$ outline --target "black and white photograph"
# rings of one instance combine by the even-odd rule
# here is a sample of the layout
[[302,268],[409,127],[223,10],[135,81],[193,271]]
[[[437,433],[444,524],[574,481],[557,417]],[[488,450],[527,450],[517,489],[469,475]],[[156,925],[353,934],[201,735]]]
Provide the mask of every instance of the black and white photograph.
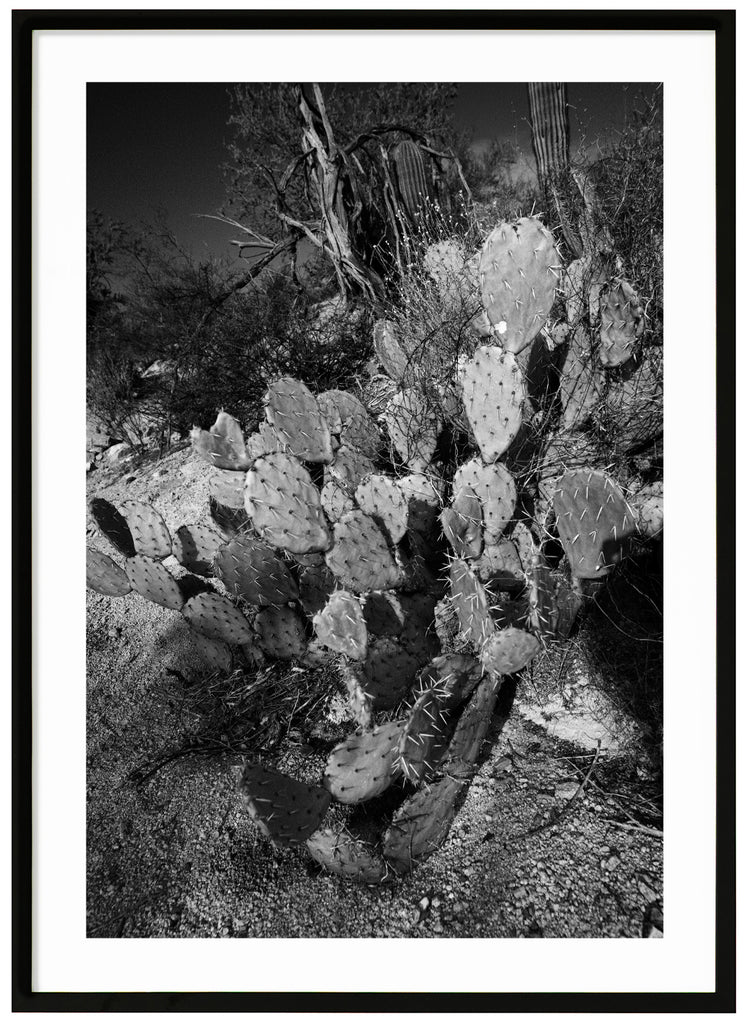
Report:
[[94,82],[86,86],[86,937],[91,938],[622,938],[662,940],[664,933],[663,698],[664,88],[660,82]]

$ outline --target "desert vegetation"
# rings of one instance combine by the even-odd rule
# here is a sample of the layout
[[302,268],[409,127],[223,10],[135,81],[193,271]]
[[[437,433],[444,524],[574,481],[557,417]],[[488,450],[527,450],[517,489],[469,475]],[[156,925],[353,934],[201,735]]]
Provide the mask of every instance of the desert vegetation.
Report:
[[[569,148],[565,88],[553,83],[528,89],[537,178],[513,180],[505,144],[475,153],[449,120],[450,86],[425,85],[349,93],[313,86],[236,87],[226,207],[215,215],[231,227],[239,260],[193,259],[164,224],[143,235],[91,214],[88,251],[88,405],[113,438],[126,440],[142,465],[187,446],[209,471],[209,500],[202,514],[172,524],[151,501],[92,498],[87,585],[107,601],[151,601],[186,623],[199,671],[187,689],[171,680],[191,716],[190,737],[131,768],[139,784],[185,755],[241,756],[237,798],[268,842],[303,853],[332,874],[368,885],[399,884],[445,842],[481,763],[488,732],[509,716],[517,681],[541,665],[559,675],[579,645],[616,677],[627,713],[642,727],[651,790],[657,789],[661,746],[661,542],[663,531],[662,137],[660,107],[642,102],[622,130],[590,150]],[[658,833],[657,802],[646,793],[627,826]],[[282,751],[301,734],[312,753],[286,770]]]

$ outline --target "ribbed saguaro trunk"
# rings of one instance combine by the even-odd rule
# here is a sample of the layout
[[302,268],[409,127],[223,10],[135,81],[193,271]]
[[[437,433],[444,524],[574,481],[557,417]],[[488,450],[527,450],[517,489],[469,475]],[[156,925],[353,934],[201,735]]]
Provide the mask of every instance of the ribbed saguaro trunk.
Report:
[[577,227],[578,212],[574,207],[574,202],[578,200],[577,190],[571,176],[569,146],[570,131],[568,114],[567,91],[565,83],[529,83],[528,88],[533,147],[536,159],[539,182],[548,203],[548,209],[553,209],[559,221],[565,241],[572,253],[577,257],[582,256],[583,246]]
[[532,127],[532,141],[541,186],[545,189],[554,179],[568,172],[570,130],[568,120],[568,95],[565,82],[531,82],[529,86],[529,108]]
[[528,85],[533,144],[541,187],[545,190],[559,177],[567,173],[569,162],[569,128],[566,83],[531,83]]

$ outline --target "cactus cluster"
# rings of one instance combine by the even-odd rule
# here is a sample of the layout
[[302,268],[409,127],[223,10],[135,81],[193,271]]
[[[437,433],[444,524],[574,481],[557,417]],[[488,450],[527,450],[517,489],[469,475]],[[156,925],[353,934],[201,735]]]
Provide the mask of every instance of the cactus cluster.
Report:
[[[314,396],[302,382],[286,377],[268,386],[264,421],[246,438],[237,420],[222,411],[211,429],[192,431],[193,450],[215,469],[210,506],[212,525],[182,525],[172,536],[156,509],[135,501],[117,509],[98,498],[90,509],[99,528],[124,558],[123,566],[101,551],[88,550],[87,585],[110,598],[135,593],[182,615],[201,642],[207,664],[224,671],[233,664],[266,657],[303,663],[313,649],[335,658],[357,728],[330,752],[321,785],[310,785],[250,760],[239,784],[242,801],[263,832],[279,846],[303,846],[314,860],[339,876],[374,884],[410,870],[443,842],[476,768],[503,678],[521,671],[546,644],[567,637],[584,598],[580,581],[604,579],[625,555],[635,531],[650,537],[661,529],[661,492],[642,488],[632,509],[620,485],[599,467],[595,446],[580,447],[573,432],[595,403],[589,347],[578,317],[566,332],[572,371],[560,378],[545,329],[560,278],[560,258],[553,237],[536,217],[497,226],[474,263],[489,327],[451,383],[467,458],[447,466],[443,459],[444,422],[412,374],[412,357],[389,320],[376,323],[374,350],[393,387],[380,407],[337,389]],[[641,307],[633,291],[619,281],[602,297],[600,354],[603,366],[620,367],[640,333]],[[397,806],[383,834],[362,834],[329,813],[332,806],[375,801],[387,791]],[[394,161],[404,201],[414,210],[424,189],[419,147],[402,143]],[[542,545],[558,537],[566,557],[552,567]],[[437,277],[455,255],[446,249],[432,254],[430,272]],[[549,438],[535,427],[553,414],[561,425]],[[437,628],[438,608],[445,608],[455,628]],[[172,557],[187,571],[178,578],[162,563]]]

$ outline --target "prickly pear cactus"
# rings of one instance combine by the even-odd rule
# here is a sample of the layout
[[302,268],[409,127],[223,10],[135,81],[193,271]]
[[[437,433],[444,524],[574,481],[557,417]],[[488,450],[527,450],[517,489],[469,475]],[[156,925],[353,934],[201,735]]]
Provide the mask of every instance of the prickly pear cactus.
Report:
[[321,787],[308,785],[272,769],[248,762],[244,768],[239,785],[239,793],[246,809],[265,835],[279,846],[293,847],[305,844],[318,829],[326,814],[330,803],[330,794]]
[[458,809],[458,800],[465,788],[465,783],[461,780],[444,776],[429,785],[428,789],[419,789],[398,809],[384,837],[383,852],[387,861],[398,874],[405,874],[414,870],[420,862],[436,851],[441,845],[448,834]]
[[220,411],[215,423],[208,432],[195,426],[190,434],[194,451],[209,464],[218,469],[237,471],[243,471],[249,468],[251,460],[244,441],[244,436],[238,421],[227,413]]
[[229,593],[256,606],[281,605],[298,598],[298,587],[286,564],[277,556],[272,548],[252,536],[238,536],[220,546],[214,557],[215,574],[221,579]]
[[183,616],[193,629],[211,639],[222,641],[229,644],[247,644],[253,641],[253,632],[249,623],[242,613],[229,599],[215,593],[201,593],[189,599],[183,607]]
[[270,545],[296,553],[324,551],[330,546],[330,534],[322,511],[320,495],[303,465],[293,456],[280,453],[275,453],[256,460],[246,478],[245,506],[255,529]]
[[213,561],[223,542],[222,538],[218,532],[210,527],[203,524],[188,524],[178,528],[172,540],[172,551],[178,562],[190,571],[200,576],[209,577],[213,576]]
[[272,426],[280,442],[287,446],[289,452],[303,461],[327,463],[332,461],[333,455],[329,428],[316,399],[303,383],[292,378],[281,378],[270,385],[266,398],[265,411],[268,423]]
[[383,527],[393,544],[401,541],[407,532],[408,506],[405,497],[396,480],[380,474],[371,474],[358,485],[355,494],[355,500],[359,508]]
[[537,638],[530,633],[513,627],[493,631],[484,644],[480,653],[482,663],[486,671],[499,675],[507,675],[515,673],[524,668],[539,652],[540,644]]
[[395,587],[401,582],[402,575],[388,546],[383,533],[373,518],[358,509],[344,515],[334,527],[332,544],[325,556],[328,567],[344,586],[358,593],[363,593],[370,590],[384,590]]
[[162,517],[152,506],[143,502],[129,501],[122,504],[122,510],[127,522],[134,542],[136,553],[155,559],[161,560],[167,558],[172,552],[172,542],[170,534]]
[[454,724],[443,697],[437,689],[428,689],[421,693],[413,705],[400,734],[397,759],[394,766],[408,781],[416,784],[433,775],[440,760],[446,750],[450,731]]
[[478,496],[471,487],[462,487],[456,494],[450,507],[444,508],[441,514],[441,522],[444,534],[455,554],[460,558],[475,559],[480,557],[483,547],[482,510]]
[[497,226],[486,239],[479,265],[480,289],[483,303],[498,340],[508,352],[518,353],[529,344],[542,327],[549,314],[554,301],[556,287],[560,279],[561,262],[551,233],[535,218],[522,218],[513,224],[503,223]]
[[160,562],[147,556],[137,554],[125,561],[125,571],[132,589],[148,600],[173,610],[180,610],[184,603],[184,597],[175,579]]
[[525,578],[522,563],[515,544],[513,540],[504,537],[496,544],[486,545],[479,558],[475,560],[474,567],[478,577],[482,582],[494,584],[496,588],[512,591],[523,586]]
[[635,527],[635,518],[618,485],[604,473],[590,469],[566,474],[559,480],[553,500],[558,532],[575,578],[592,580],[603,578],[623,557]]
[[303,622],[298,612],[289,605],[264,607],[255,618],[254,626],[260,645],[269,656],[277,660],[288,661],[301,658],[305,652],[307,643]]
[[514,356],[495,347],[481,346],[476,352],[465,368],[462,378],[463,399],[466,415],[485,463],[493,463],[502,456],[518,433],[522,423],[522,415],[525,398],[524,379]]
[[398,745],[403,723],[393,722],[377,727],[371,731],[353,735],[333,750],[328,761],[324,778],[324,784],[334,798],[343,803],[357,803],[369,800],[381,793],[391,784],[399,749]]
[[354,836],[343,827],[318,829],[307,841],[306,846],[312,858],[332,873],[367,885],[376,885],[382,882],[391,874],[380,853],[374,846]]
[[456,559],[450,565],[449,574],[452,603],[457,613],[460,629],[464,636],[474,644],[478,652],[494,630],[487,594],[484,588],[471,568],[464,560]]
[[399,384],[404,383],[411,374],[410,359],[399,340],[396,326],[392,321],[380,320],[374,324],[374,348],[379,364],[391,380]]
[[[540,651],[567,639],[591,589],[598,588],[631,545],[658,535],[663,525],[661,485],[647,483],[656,467],[652,460],[626,464],[661,429],[661,356],[640,345],[644,303],[620,277],[603,289],[601,270],[582,258],[565,276],[566,319],[549,319],[561,268],[554,240],[537,218],[524,218],[493,230],[479,256],[467,261],[461,241],[438,244],[416,257],[428,298],[452,296],[465,338],[408,332],[383,319],[374,327],[375,358],[388,375],[360,387],[363,400],[336,388],[315,397],[301,381],[286,376],[267,385],[266,418],[246,440],[238,420],[222,411],[209,431],[193,429],[193,451],[211,465],[209,519],[170,530],[158,511],[138,501],[119,508],[100,498],[90,503],[94,527],[125,557],[124,566],[90,548],[86,572],[90,588],[107,597],[125,597],[131,590],[182,615],[191,628],[191,642],[209,671],[226,674],[269,659],[286,663],[285,675],[312,667],[334,671],[356,729],[330,751],[322,786],[309,785],[252,762],[245,766],[239,792],[250,815],[274,844],[301,848],[333,875],[371,885],[398,878],[430,855],[445,838],[476,770],[504,676],[522,671]],[[393,195],[404,218],[427,218],[423,151],[409,142],[393,153]],[[194,576],[173,577],[161,562],[172,556]],[[607,469],[616,465],[633,496],[629,502]],[[481,327],[470,304],[479,290],[485,308]],[[383,808],[396,807],[387,828],[380,829]],[[325,822],[332,799],[339,805]]]
[[631,506],[634,512],[638,531],[641,536],[648,539],[659,537],[663,530],[664,524],[663,499],[663,483],[659,481],[641,488],[631,500]]
[[369,458],[375,458],[381,445],[381,439],[376,424],[360,400],[350,393],[338,389],[334,389],[318,395],[319,407],[329,427],[331,434],[338,438],[341,445],[346,445],[359,451]]
[[517,497],[516,485],[512,475],[502,463],[485,465],[477,458],[464,463],[455,473],[453,483],[455,494],[464,489],[470,489],[478,496],[481,506],[484,544],[498,544],[514,513]]
[[105,554],[93,548],[87,547],[86,574],[87,586],[98,593],[109,597],[119,597],[128,594],[132,589],[126,573],[115,561]]
[[356,660],[365,660],[368,648],[368,633],[364,616],[359,602],[355,596],[343,590],[338,590],[331,595],[325,607],[314,616],[314,628],[319,641],[332,650]]
[[611,368],[622,366],[631,358],[644,328],[643,307],[635,291],[629,283],[620,279],[603,291],[600,304],[600,323],[599,354],[602,365]]
[[116,549],[126,557],[134,556],[136,552],[134,540],[126,518],[111,502],[102,498],[93,498],[89,506],[92,518],[97,528]]

